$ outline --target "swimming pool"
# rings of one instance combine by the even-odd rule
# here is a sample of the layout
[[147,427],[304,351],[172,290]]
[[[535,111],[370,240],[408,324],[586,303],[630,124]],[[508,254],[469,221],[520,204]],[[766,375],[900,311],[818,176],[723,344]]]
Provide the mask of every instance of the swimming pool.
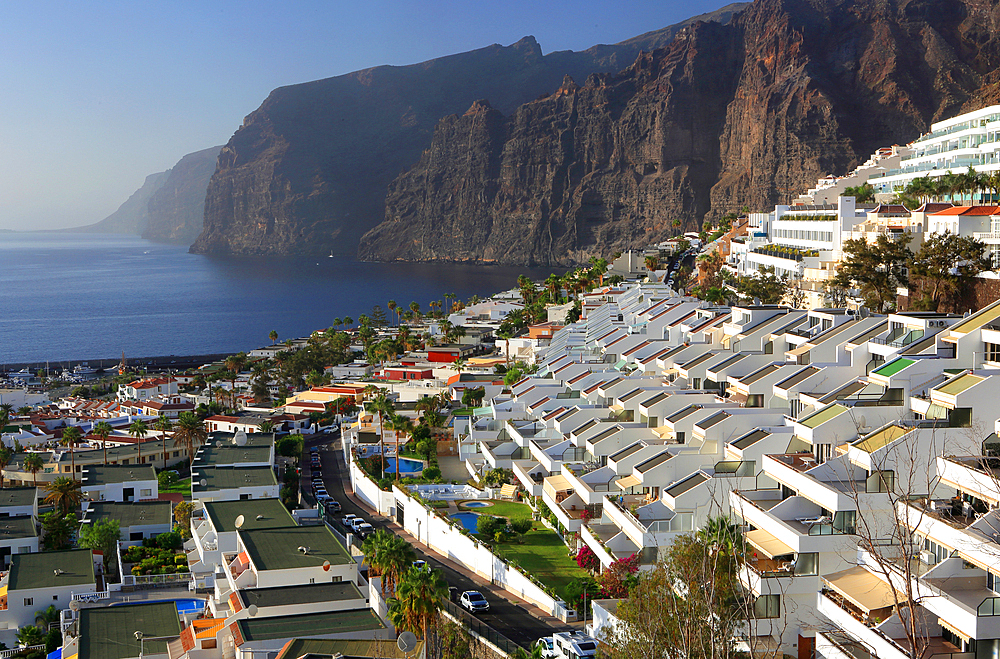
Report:
[[[415,473],[421,473],[425,465],[420,461],[403,458],[398,458],[400,466],[400,474]],[[396,473],[396,466],[397,458],[391,457],[386,459],[386,473]]]
[[110,605],[113,606],[119,606],[138,603],[153,603],[173,601],[177,607],[178,613],[180,615],[195,613],[201,613],[204,609],[206,605],[206,600],[202,599],[185,598],[170,600],[139,600],[131,602],[119,602]]
[[461,512],[451,515],[452,518],[460,521],[467,530],[474,533],[477,532],[479,514],[472,512]]
[[471,501],[461,504],[468,508],[481,508],[490,506],[491,504],[487,502],[479,501]]

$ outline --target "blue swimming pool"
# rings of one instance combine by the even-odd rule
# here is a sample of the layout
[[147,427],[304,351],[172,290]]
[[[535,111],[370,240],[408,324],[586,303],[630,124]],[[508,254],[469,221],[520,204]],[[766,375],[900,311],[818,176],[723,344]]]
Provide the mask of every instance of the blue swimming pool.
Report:
[[452,518],[460,521],[467,530],[474,533],[477,532],[478,524],[478,513],[470,512],[461,512],[451,515]]
[[[172,601],[176,604],[179,616],[188,613],[201,613],[204,609],[206,605],[206,600],[202,599],[185,598],[170,600],[143,600],[139,602],[145,603],[164,602]],[[110,606],[118,606],[137,603],[138,602],[118,602]]]
[[464,506],[468,508],[480,508],[487,507],[492,504],[486,502],[478,501],[467,501],[469,502],[464,502]]
[[[400,465],[400,474],[417,473],[423,472],[424,464],[420,461],[403,458],[398,458]],[[391,457],[386,459],[386,473],[396,473],[396,464],[397,458]]]

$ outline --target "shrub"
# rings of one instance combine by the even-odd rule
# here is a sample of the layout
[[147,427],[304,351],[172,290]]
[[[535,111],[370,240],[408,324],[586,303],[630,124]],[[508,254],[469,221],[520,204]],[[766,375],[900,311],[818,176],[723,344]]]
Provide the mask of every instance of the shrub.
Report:
[[585,545],[579,549],[579,551],[576,557],[576,562],[580,568],[588,570],[594,570],[598,568],[601,563],[595,553],[591,550],[589,546]]
[[527,517],[519,517],[510,519],[510,526],[514,533],[522,536],[529,532],[532,529],[533,523],[531,519]]
[[156,536],[155,543],[158,548],[169,550],[176,550],[181,548],[183,544],[183,540],[180,533],[176,531],[170,531]]
[[432,465],[425,468],[422,473],[423,477],[428,480],[436,480],[440,479],[441,475],[441,469],[437,466]]
[[508,519],[501,517],[486,515],[480,515],[477,528],[479,533],[488,538],[494,538],[497,533],[505,533],[508,525]]

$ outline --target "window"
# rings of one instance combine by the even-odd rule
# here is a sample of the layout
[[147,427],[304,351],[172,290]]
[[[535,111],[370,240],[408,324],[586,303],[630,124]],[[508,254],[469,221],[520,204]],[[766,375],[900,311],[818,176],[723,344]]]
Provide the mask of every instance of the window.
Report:
[[341,576],[336,575],[332,577],[332,581],[335,583],[338,583],[342,581],[342,576]]
[[27,607],[33,606],[33,598],[23,598],[24,606]]
[[801,575],[806,575],[810,576],[819,574],[819,564],[818,553],[800,553],[795,557],[794,566],[794,574],[798,576]]
[[140,489],[140,496],[150,497],[151,495],[152,490],[150,489]]
[[241,494],[240,496],[240,500],[249,500],[252,498],[251,494]]
[[58,601],[58,595],[53,595],[52,598],[53,601]]
[[762,595],[755,600],[753,610],[754,617],[758,619],[777,618],[780,614],[780,595]]
[[139,541],[143,540],[143,533],[141,532],[131,532],[129,538],[130,541]]
[[986,361],[996,362],[1000,362],[1000,344],[989,343],[985,343]]
[[310,578],[309,581],[310,584],[315,584],[315,578]]

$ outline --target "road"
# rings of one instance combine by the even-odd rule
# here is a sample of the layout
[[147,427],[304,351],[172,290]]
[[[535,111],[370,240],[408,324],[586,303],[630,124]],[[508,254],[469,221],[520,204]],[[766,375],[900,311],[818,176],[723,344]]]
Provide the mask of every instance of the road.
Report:
[[[516,643],[528,647],[537,639],[557,631],[568,631],[574,629],[570,625],[560,624],[554,627],[535,617],[520,605],[505,597],[506,593],[500,589],[491,588],[488,582],[462,573],[440,559],[438,555],[424,551],[415,544],[414,548],[419,558],[443,574],[449,585],[457,588],[459,593],[468,590],[478,590],[486,596],[490,604],[490,611],[478,614],[477,618]],[[346,531],[339,521],[339,517],[351,513],[363,517],[377,529],[384,528],[397,533],[399,526],[389,524],[388,518],[374,515],[345,495],[343,473],[347,470],[341,461],[340,437],[319,435],[306,438],[306,453],[312,446],[319,446],[325,486],[329,495],[341,503],[343,508],[334,525],[342,531]],[[310,482],[309,461],[307,457],[302,462],[302,479]],[[313,501],[310,495],[306,500]]]

